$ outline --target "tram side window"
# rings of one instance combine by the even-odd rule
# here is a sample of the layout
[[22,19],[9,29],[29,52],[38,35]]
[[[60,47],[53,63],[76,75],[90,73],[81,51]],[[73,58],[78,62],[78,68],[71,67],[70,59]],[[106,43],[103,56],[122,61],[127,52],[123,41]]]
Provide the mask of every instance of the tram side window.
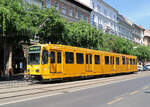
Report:
[[111,56],[110,59],[110,64],[114,64],[114,56]]
[[72,52],[65,52],[65,60],[66,64],[73,64],[74,62],[74,53]]
[[133,59],[133,65],[135,65],[135,59]]
[[130,59],[126,58],[126,64],[129,64],[129,60]]
[[116,57],[116,64],[119,65],[119,57]]
[[95,55],[95,64],[100,64],[100,55]]
[[76,60],[77,62],[75,63],[80,64],[84,64],[84,60],[83,53],[76,53]]
[[92,55],[86,55],[86,64],[92,64]]
[[92,55],[90,55],[90,64],[92,64]]
[[55,63],[55,52],[53,51],[51,51],[50,57],[50,61],[52,64]]
[[122,64],[125,65],[125,57],[123,55],[122,60]]
[[89,59],[87,54],[86,57],[86,64],[89,64]]
[[105,56],[105,64],[109,64],[109,56]]
[[42,55],[42,64],[48,64],[48,51],[47,50],[43,50]]
[[130,65],[132,65],[132,59],[130,59]]
[[61,52],[57,52],[57,62],[58,64],[61,63]]

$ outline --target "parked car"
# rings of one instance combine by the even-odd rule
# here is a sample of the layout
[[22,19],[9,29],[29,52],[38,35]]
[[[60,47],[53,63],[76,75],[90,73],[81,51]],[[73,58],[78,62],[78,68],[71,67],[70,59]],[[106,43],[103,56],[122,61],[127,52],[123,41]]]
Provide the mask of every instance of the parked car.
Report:
[[147,64],[144,66],[146,70],[150,70],[150,64]]
[[142,65],[138,65],[138,71],[143,71],[143,66]]

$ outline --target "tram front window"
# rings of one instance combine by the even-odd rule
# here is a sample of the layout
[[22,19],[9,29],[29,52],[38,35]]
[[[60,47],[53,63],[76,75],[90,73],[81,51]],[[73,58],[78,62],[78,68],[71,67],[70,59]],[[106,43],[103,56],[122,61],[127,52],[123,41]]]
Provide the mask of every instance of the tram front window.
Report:
[[38,46],[33,46],[35,47],[31,47],[29,48],[28,59],[28,64],[31,65],[39,65],[40,63],[40,54],[41,48]]

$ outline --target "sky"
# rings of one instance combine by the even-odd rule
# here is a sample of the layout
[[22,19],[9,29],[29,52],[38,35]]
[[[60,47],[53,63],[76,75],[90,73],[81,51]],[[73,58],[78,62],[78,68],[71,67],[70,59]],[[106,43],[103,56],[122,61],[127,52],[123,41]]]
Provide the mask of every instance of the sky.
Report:
[[142,25],[145,29],[150,29],[150,0],[103,0],[107,3],[113,7],[117,10],[118,10],[119,13],[126,17],[133,22],[138,25]]

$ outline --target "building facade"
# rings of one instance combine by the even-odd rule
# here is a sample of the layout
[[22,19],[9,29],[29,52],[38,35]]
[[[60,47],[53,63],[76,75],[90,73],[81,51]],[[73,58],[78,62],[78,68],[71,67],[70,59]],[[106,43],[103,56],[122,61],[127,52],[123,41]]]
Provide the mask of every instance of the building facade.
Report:
[[132,24],[132,41],[138,44],[144,44],[143,40],[144,36],[144,29],[141,27],[135,24]]
[[118,31],[117,18],[118,11],[102,0],[79,0],[82,2],[87,5],[91,8],[92,8],[91,17],[91,25],[102,30],[103,32],[113,34],[118,35]]
[[59,11],[61,16],[64,18],[65,18],[69,21],[76,22],[80,20],[83,20],[87,22],[88,23],[90,23],[90,16],[92,9],[89,7],[80,2],[81,1],[75,0],[43,0],[43,6],[48,7],[46,8],[51,8],[53,6]]
[[87,22],[88,23],[90,23],[90,16],[92,9],[78,0],[23,0],[28,3],[37,5],[41,7],[47,8],[51,8],[52,6],[56,8],[56,10],[58,10],[59,11],[61,16],[69,21],[76,22],[80,20],[83,20]]
[[121,37],[128,39],[128,40],[132,40],[132,24],[128,22],[128,19],[123,16],[119,14],[118,15],[118,35]]
[[37,5],[37,6],[42,7],[42,0],[23,0],[27,3]]
[[150,30],[145,30],[144,33],[144,37],[143,41],[145,46],[150,46]]

